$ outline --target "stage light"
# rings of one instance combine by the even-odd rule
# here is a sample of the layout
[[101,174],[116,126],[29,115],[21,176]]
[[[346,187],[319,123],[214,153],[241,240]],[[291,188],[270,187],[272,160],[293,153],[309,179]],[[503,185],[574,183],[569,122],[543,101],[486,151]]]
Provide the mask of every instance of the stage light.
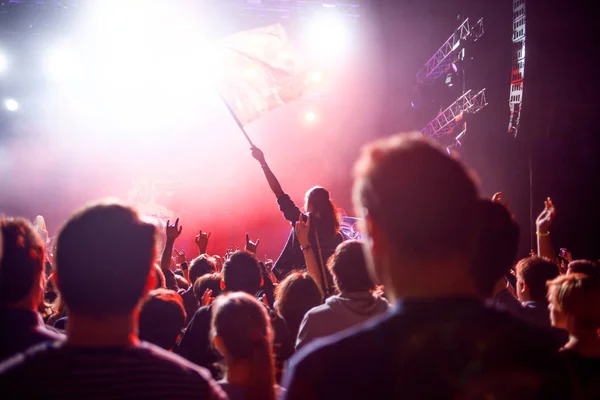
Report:
[[9,98],[7,99],[5,99],[4,104],[5,108],[9,111],[14,112],[18,110],[19,108],[19,104],[15,99]]
[[311,111],[310,111],[306,113],[304,119],[308,122],[313,122],[315,121],[317,117],[315,113]]
[[254,80],[256,78],[257,74],[256,70],[252,69],[248,69],[244,71],[244,75],[246,79],[250,80]]
[[5,72],[8,68],[8,59],[4,53],[0,52],[0,73],[1,73]]
[[58,47],[49,50],[46,56],[45,65],[45,72],[50,79],[61,81],[78,79],[80,72],[80,67],[76,58],[68,50]]
[[328,57],[337,56],[346,51],[349,43],[349,32],[346,25],[340,16],[332,15],[321,15],[316,17],[307,25],[306,38],[309,49],[312,50],[322,57]]
[[445,84],[449,87],[452,87],[453,85],[453,77],[452,73],[450,73],[446,76],[445,80]]
[[318,71],[314,72],[310,75],[310,80],[313,82],[318,83],[323,81],[323,76],[322,72]]

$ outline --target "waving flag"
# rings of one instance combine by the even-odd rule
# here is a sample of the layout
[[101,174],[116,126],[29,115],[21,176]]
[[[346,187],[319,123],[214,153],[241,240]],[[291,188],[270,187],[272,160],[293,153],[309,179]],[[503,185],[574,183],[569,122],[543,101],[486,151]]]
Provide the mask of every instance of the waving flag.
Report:
[[266,27],[255,29],[238,33],[221,40],[218,47],[220,54],[220,86],[221,94],[231,110],[243,126],[249,123],[268,111],[301,96],[304,90],[306,82],[303,63],[301,58],[290,43],[283,26],[277,24]]

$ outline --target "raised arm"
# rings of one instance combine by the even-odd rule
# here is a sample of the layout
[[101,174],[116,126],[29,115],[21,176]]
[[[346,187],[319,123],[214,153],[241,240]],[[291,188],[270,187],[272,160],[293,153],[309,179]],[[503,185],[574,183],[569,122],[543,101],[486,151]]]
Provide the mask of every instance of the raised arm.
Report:
[[256,147],[251,148],[252,155],[260,164],[263,170],[263,172],[272,191],[278,199],[285,194],[279,182],[276,177],[270,169],[266,161],[263,153],[260,149]]
[[166,230],[166,242],[164,250],[161,259],[161,263],[160,265],[161,269],[165,275],[165,279],[167,280],[167,288],[172,289],[176,289],[177,286],[175,282],[175,278],[172,271],[169,270],[172,254],[173,248],[175,241],[180,235],[182,231],[182,226],[179,226],[179,219],[178,217],[174,224],[170,224],[170,221],[167,221]]
[[550,197],[548,197],[544,204],[544,209],[537,218],[536,223],[537,249],[538,256],[547,258],[554,262],[558,263],[558,260],[553,250],[549,229],[556,215],[556,209]]
[[322,286],[322,282],[321,273],[318,262],[309,240],[310,223],[310,219],[309,217],[305,223],[300,215],[298,220],[295,224],[295,230],[298,241],[302,249],[308,273],[313,279],[317,285],[322,296],[324,296],[324,290]]

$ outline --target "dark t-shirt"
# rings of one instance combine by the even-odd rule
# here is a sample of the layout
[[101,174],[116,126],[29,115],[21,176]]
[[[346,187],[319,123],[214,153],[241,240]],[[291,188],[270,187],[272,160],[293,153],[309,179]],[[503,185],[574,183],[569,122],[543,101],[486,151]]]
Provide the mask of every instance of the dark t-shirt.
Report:
[[25,350],[30,347],[43,342],[60,340],[65,339],[63,335],[45,325],[39,313],[27,310],[13,309],[0,309],[0,361]]
[[129,399],[133,398],[156,399],[221,399],[226,397],[217,383],[212,380],[208,371],[154,345],[144,342],[137,348],[95,348],[73,347],[56,342],[38,345],[0,364],[0,390],[2,399],[65,399],[69,398],[92,399]]
[[[208,306],[202,307],[195,313],[175,351],[180,355],[192,362],[208,369],[216,379],[221,378],[222,372],[216,365],[222,358],[220,355],[213,347],[210,336],[210,332],[212,313],[212,304]],[[276,368],[279,376],[284,364],[294,351],[294,344],[295,338],[291,338],[284,320],[273,311],[269,310],[271,321],[275,335],[274,340],[274,348],[276,359]]]
[[534,398],[567,398],[570,393],[569,382],[565,382],[566,374],[556,356],[554,340],[543,331],[518,320],[508,314],[488,308],[475,299],[438,299],[434,300],[416,300],[397,302],[395,310],[358,327],[311,343],[293,357],[283,381],[287,399],[386,399],[491,398],[495,399]]
[[600,358],[589,358],[570,350],[566,350],[561,352],[560,353],[560,357],[566,361],[567,365],[572,373],[577,387],[580,392],[580,398],[589,399],[600,399]]

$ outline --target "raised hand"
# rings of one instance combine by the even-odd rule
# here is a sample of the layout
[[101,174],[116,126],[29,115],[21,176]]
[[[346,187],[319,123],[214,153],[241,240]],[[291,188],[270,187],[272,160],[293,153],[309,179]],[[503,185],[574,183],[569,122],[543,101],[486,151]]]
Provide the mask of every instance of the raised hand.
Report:
[[207,250],[208,242],[211,235],[211,233],[210,232],[206,233],[201,230],[199,230],[199,234],[195,237],[195,243],[197,246],[200,252],[200,254],[205,254]]
[[508,208],[508,201],[503,201],[503,193],[501,192],[497,192],[492,196],[491,200],[492,202],[500,204]]
[[251,152],[254,159],[255,158],[261,165],[262,166],[266,165],[266,162],[265,157],[262,151],[258,148],[254,146],[254,147],[251,148]]
[[175,224],[170,224],[170,220],[167,221],[166,228],[166,232],[167,240],[169,240],[173,241],[178,238],[181,234],[182,230],[182,226],[179,226],[179,218],[177,218],[175,222]]
[[538,233],[547,234],[552,223],[556,215],[556,210],[554,204],[549,196],[544,203],[544,210],[541,212],[536,221],[536,225]]
[[186,262],[185,252],[183,250],[181,251],[176,250],[178,249],[174,249],[174,250],[176,254],[175,260],[178,265],[182,264],[182,263]]
[[211,295],[213,295],[213,291],[210,289],[206,289],[201,299],[201,305],[203,306],[207,306],[211,304],[216,299]]
[[254,255],[256,254],[258,245],[260,240],[258,238],[255,243],[251,241],[248,234],[246,234],[246,238],[245,251],[246,251],[253,254]]
[[295,224],[295,231],[298,241],[302,248],[307,248],[309,244],[309,235],[311,220],[310,216],[305,223],[303,220],[303,215],[301,212],[298,220]]

